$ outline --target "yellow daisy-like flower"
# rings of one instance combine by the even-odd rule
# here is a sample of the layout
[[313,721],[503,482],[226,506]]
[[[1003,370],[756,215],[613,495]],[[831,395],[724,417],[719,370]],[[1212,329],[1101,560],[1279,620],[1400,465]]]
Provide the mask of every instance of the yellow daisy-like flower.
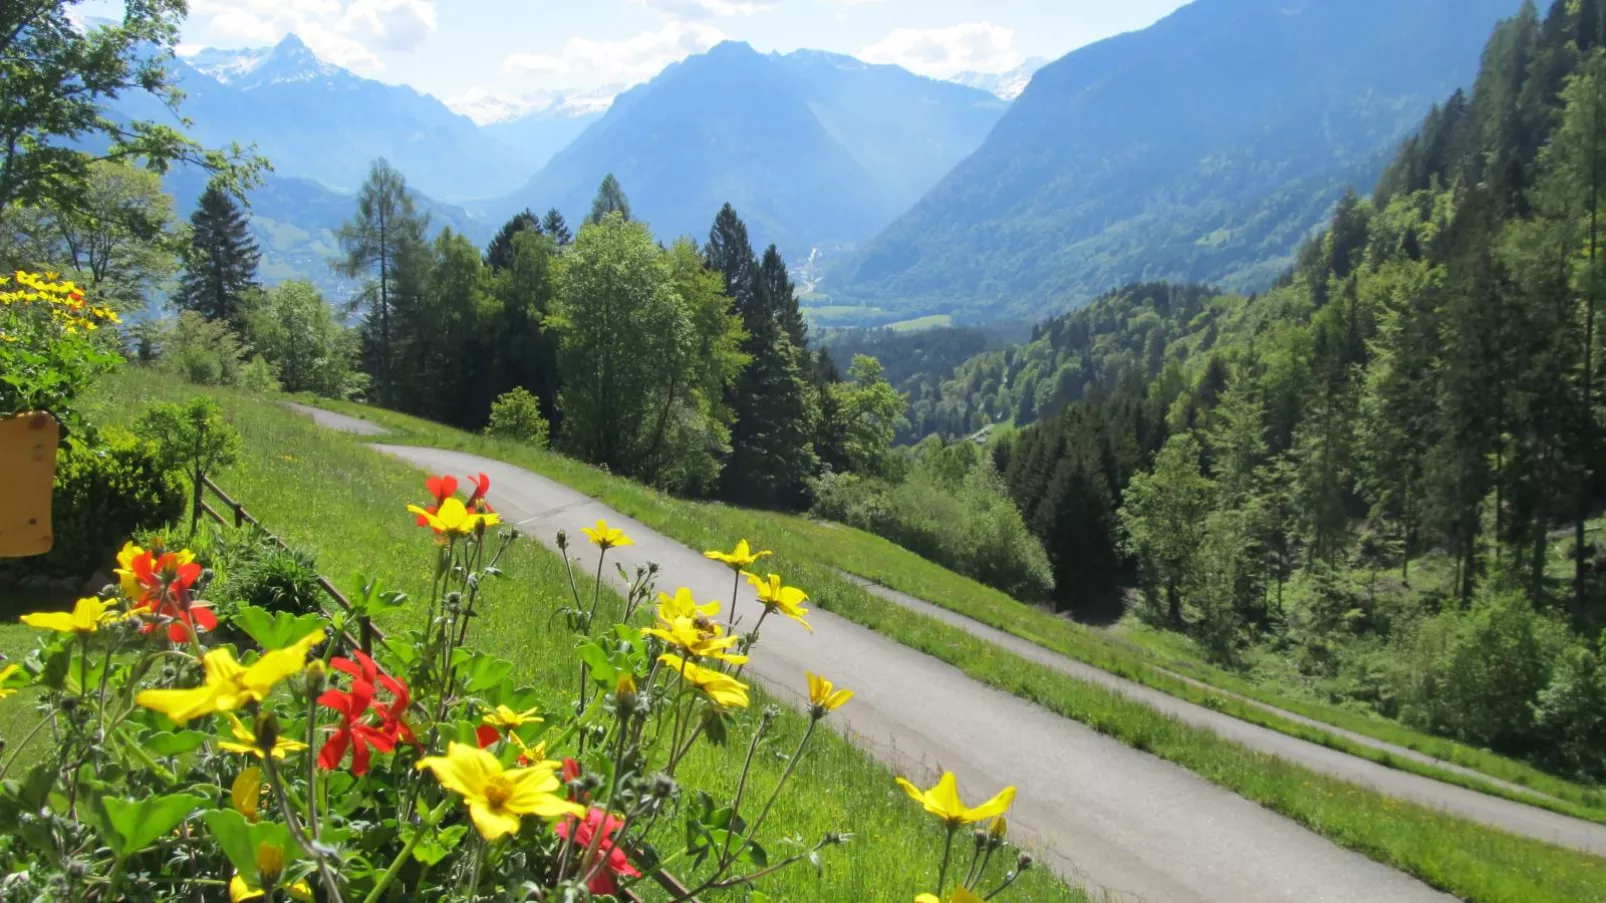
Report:
[[[946,903],[984,903],[983,899],[970,890],[961,886],[956,888]],[[936,895],[928,893],[922,893],[915,898],[915,903],[944,903]]]
[[904,778],[898,778],[897,782],[911,799],[922,804],[926,811],[936,816],[951,828],[987,820],[1000,816],[1010,807],[1016,794],[1016,788],[1012,786],[1005,788],[987,802],[975,807],[967,807],[958,794],[957,779],[953,773],[945,772],[937,785],[924,792]]
[[531,815],[551,821],[567,816],[582,817],[586,809],[558,795],[564,785],[557,774],[558,763],[542,762],[527,768],[504,769],[499,760],[488,752],[467,744],[450,742],[446,755],[422,758],[416,765],[420,770],[428,768],[444,788],[463,797],[469,808],[471,818],[482,837],[489,842],[519,831],[522,816]]
[[17,689],[8,689],[4,686],[13,676],[21,672],[20,666],[15,664],[11,664],[0,669],[0,701],[16,693]]
[[[237,872],[229,882],[229,894],[231,903],[260,898],[267,896],[264,886],[277,886],[285,864],[284,850],[265,841],[259,845],[256,860],[260,885],[253,885]],[[281,889],[293,899],[303,901],[314,900],[311,888],[303,879]]]
[[619,529],[610,528],[605,520],[599,519],[595,527],[583,527],[582,531],[592,543],[605,550],[610,548],[634,545],[634,542]]
[[20,622],[31,627],[65,633],[73,633],[81,636],[97,632],[100,627],[120,619],[124,615],[117,611],[115,604],[95,597],[86,597],[78,601],[71,612],[46,612],[23,615]]
[[808,596],[801,589],[783,585],[780,576],[776,574],[770,574],[764,579],[755,574],[744,572],[743,574],[757,591],[759,601],[768,609],[781,614],[797,622],[812,632],[812,627],[803,619],[810,611],[802,607],[802,603],[808,601]]
[[836,689],[831,681],[810,672],[806,672],[809,688],[811,716],[818,719],[839,708],[853,697],[853,691],[844,689]]
[[759,560],[772,554],[769,550],[753,552],[746,539],[742,539],[732,551],[728,553],[712,550],[704,552],[706,558],[724,563],[733,570],[742,571],[752,566]]
[[236,811],[240,812],[249,822],[256,823],[259,819],[261,788],[261,770],[254,766],[243,770],[231,784],[231,800]]
[[[263,755],[254,732],[231,712],[227,714],[231,724],[231,732],[238,742],[219,741],[218,745],[220,749],[262,759]],[[272,755],[275,760],[284,760],[289,753],[307,749],[307,744],[281,736],[275,742]]]
[[442,502],[436,511],[431,512],[416,505],[409,505],[407,510],[421,518],[431,527],[440,533],[464,536],[473,534],[481,528],[493,527],[501,523],[500,515],[491,512],[483,513],[471,512],[458,498],[451,497]]
[[149,690],[141,692],[135,699],[139,705],[163,713],[180,724],[207,714],[237,710],[249,703],[263,701],[278,682],[303,670],[308,653],[325,639],[321,628],[288,647],[266,653],[250,666],[242,666],[227,647],[212,650],[204,657],[205,683],[200,687],[178,690]]
[[709,622],[680,617],[669,623],[660,622],[656,627],[642,629],[642,635],[657,637],[669,645],[683,649],[697,657],[714,659],[740,665],[748,662],[748,656],[727,651],[739,642],[741,637],[725,634],[721,626]]
[[681,586],[673,597],[663,593],[658,595],[657,615],[660,620],[667,623],[679,618],[696,619],[700,617],[710,618],[718,614],[722,603],[715,601],[698,604],[691,590]]
[[745,708],[749,705],[748,687],[729,675],[691,663],[677,655],[665,653],[658,660],[668,665],[685,680],[697,688],[714,704],[722,708]]
[[482,720],[484,724],[508,731],[514,730],[527,724],[540,723],[544,720],[536,714],[537,710],[533,708],[520,712],[516,711],[505,705],[499,705],[493,710],[489,710]]

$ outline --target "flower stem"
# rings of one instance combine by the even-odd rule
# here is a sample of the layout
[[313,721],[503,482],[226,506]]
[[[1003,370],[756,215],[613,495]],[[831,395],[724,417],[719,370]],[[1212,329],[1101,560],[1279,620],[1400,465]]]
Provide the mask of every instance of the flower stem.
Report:
[[938,895],[941,896],[946,880],[946,875],[950,864],[954,839],[958,828],[958,824],[949,824],[948,829],[947,840],[939,873],[937,888]]
[[482,837],[478,842],[466,900],[471,903],[475,900],[480,883],[487,845]]

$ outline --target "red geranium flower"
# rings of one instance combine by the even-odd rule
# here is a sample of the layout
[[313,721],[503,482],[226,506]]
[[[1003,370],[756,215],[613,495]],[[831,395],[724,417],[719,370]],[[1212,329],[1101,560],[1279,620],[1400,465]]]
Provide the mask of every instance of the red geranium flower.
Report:
[[426,479],[426,488],[435,499],[437,505],[441,504],[448,498],[452,497],[457,491],[457,479],[453,476],[448,475],[437,477],[430,477]]
[[[640,873],[631,866],[624,851],[615,845],[614,840],[623,824],[622,820],[598,807],[594,807],[589,810],[583,823],[579,823],[576,831],[577,819],[570,817],[554,826],[556,833],[567,841],[574,832],[573,845],[582,850],[589,850],[593,842],[597,841],[597,858],[580,866],[583,872],[589,872],[599,859],[603,861],[603,866],[588,884],[590,891],[597,895],[613,895],[618,892],[618,877],[640,877]],[[596,840],[597,832],[601,832],[601,840]]]
[[[353,677],[351,691],[327,690],[317,701],[341,714],[341,721],[319,752],[319,766],[327,770],[338,767],[348,747],[352,748],[353,773],[360,776],[368,771],[372,748],[389,753],[399,741],[417,745],[416,737],[404,717],[410,703],[410,692],[404,683],[382,672],[371,657],[357,650],[356,661],[340,657],[331,659],[331,666]],[[376,682],[394,697],[387,707],[374,701]],[[370,724],[365,717],[371,708],[380,717],[380,724]]]
[[465,477],[475,489],[466,506],[472,509],[479,503],[485,500],[490,484],[489,476],[482,472],[476,476],[469,476]]
[[[126,570],[120,570],[125,591],[129,593],[136,608],[142,608],[154,619],[168,619],[168,638],[175,643],[187,642],[193,633],[216,630],[218,620],[205,603],[193,599],[192,587],[203,571],[201,565],[193,561],[189,553],[164,552],[159,555],[151,551],[140,550],[126,561]],[[153,619],[142,626],[142,632],[149,633],[156,627]]]

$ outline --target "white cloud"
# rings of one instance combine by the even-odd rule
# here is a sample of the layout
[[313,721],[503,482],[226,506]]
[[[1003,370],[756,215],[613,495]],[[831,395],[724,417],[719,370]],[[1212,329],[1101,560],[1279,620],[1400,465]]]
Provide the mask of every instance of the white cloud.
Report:
[[862,50],[858,55],[865,61],[896,64],[920,74],[945,78],[964,71],[1001,72],[1013,68],[1023,61],[1014,44],[1014,30],[986,22],[971,22],[940,28],[927,29],[899,28],[880,41]]
[[636,4],[645,6],[666,16],[679,19],[703,19],[736,15],[745,15],[777,6],[781,0],[632,0]]
[[505,71],[529,76],[544,87],[553,87],[551,79],[561,77],[567,84],[589,86],[608,84],[633,85],[650,79],[670,64],[707,50],[727,37],[724,32],[713,26],[697,22],[668,21],[656,30],[643,32],[620,41],[600,41],[577,37],[569,39],[556,54],[519,53],[508,56],[503,65]]
[[438,29],[436,0],[191,0],[192,18],[205,24],[211,33],[249,46],[273,43],[289,33],[296,33],[320,58],[357,71],[374,72],[384,68],[374,49],[408,52],[417,48]]

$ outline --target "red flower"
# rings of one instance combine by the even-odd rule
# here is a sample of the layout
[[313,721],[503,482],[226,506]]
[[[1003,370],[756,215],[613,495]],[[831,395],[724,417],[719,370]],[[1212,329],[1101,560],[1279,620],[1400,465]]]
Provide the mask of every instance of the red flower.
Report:
[[[150,551],[144,551],[129,561],[125,589],[138,588],[138,598],[134,599],[136,607],[142,607],[154,618],[169,619],[168,636],[173,643],[187,642],[193,633],[216,630],[218,620],[205,603],[192,599],[192,587],[202,573],[201,565],[189,559],[188,553],[167,552],[157,555]],[[142,632],[149,633],[156,627],[155,621],[149,621],[142,628]]]
[[[335,710],[343,717],[320,751],[318,765],[328,771],[338,767],[348,747],[352,747],[352,772],[359,777],[368,771],[372,749],[390,753],[399,741],[417,745],[416,737],[404,718],[410,703],[410,692],[404,683],[382,672],[371,657],[357,650],[356,661],[340,657],[330,660],[333,667],[352,676],[352,690],[344,692],[331,688],[319,697],[318,703]],[[376,682],[394,697],[389,705],[381,705],[374,700]],[[370,709],[380,717],[380,724],[371,724],[364,718]]]
[[468,508],[473,509],[476,504],[484,500],[488,492],[490,484],[489,476],[482,472],[477,475],[464,477],[474,486],[474,491],[467,504]]
[[434,496],[437,506],[456,493],[457,487],[457,478],[448,475],[439,477],[430,477],[426,479],[426,488]]
[[333,709],[341,715],[341,721],[319,752],[318,766],[326,770],[335,770],[344,758],[348,746],[352,748],[352,773],[362,777],[368,770],[372,748],[388,753],[394,749],[395,739],[364,721],[363,717],[372,704],[373,686],[363,681],[355,680],[349,693],[333,689],[325,691],[318,699],[319,704]]
[[476,728],[476,737],[478,744],[481,749],[485,749],[497,743],[501,738],[500,732],[493,726],[482,724]]
[[[591,893],[598,895],[612,895],[618,892],[617,877],[640,878],[640,873],[631,866],[624,851],[615,845],[614,840],[623,823],[621,819],[594,806],[588,812],[584,822],[579,824],[576,831],[576,818],[570,817],[557,824],[554,831],[567,841],[573,831],[575,835],[573,845],[582,850],[589,850],[599,831],[602,837],[597,843],[597,857],[605,863],[588,884]],[[583,872],[589,872],[598,860],[593,860],[581,866]]]

